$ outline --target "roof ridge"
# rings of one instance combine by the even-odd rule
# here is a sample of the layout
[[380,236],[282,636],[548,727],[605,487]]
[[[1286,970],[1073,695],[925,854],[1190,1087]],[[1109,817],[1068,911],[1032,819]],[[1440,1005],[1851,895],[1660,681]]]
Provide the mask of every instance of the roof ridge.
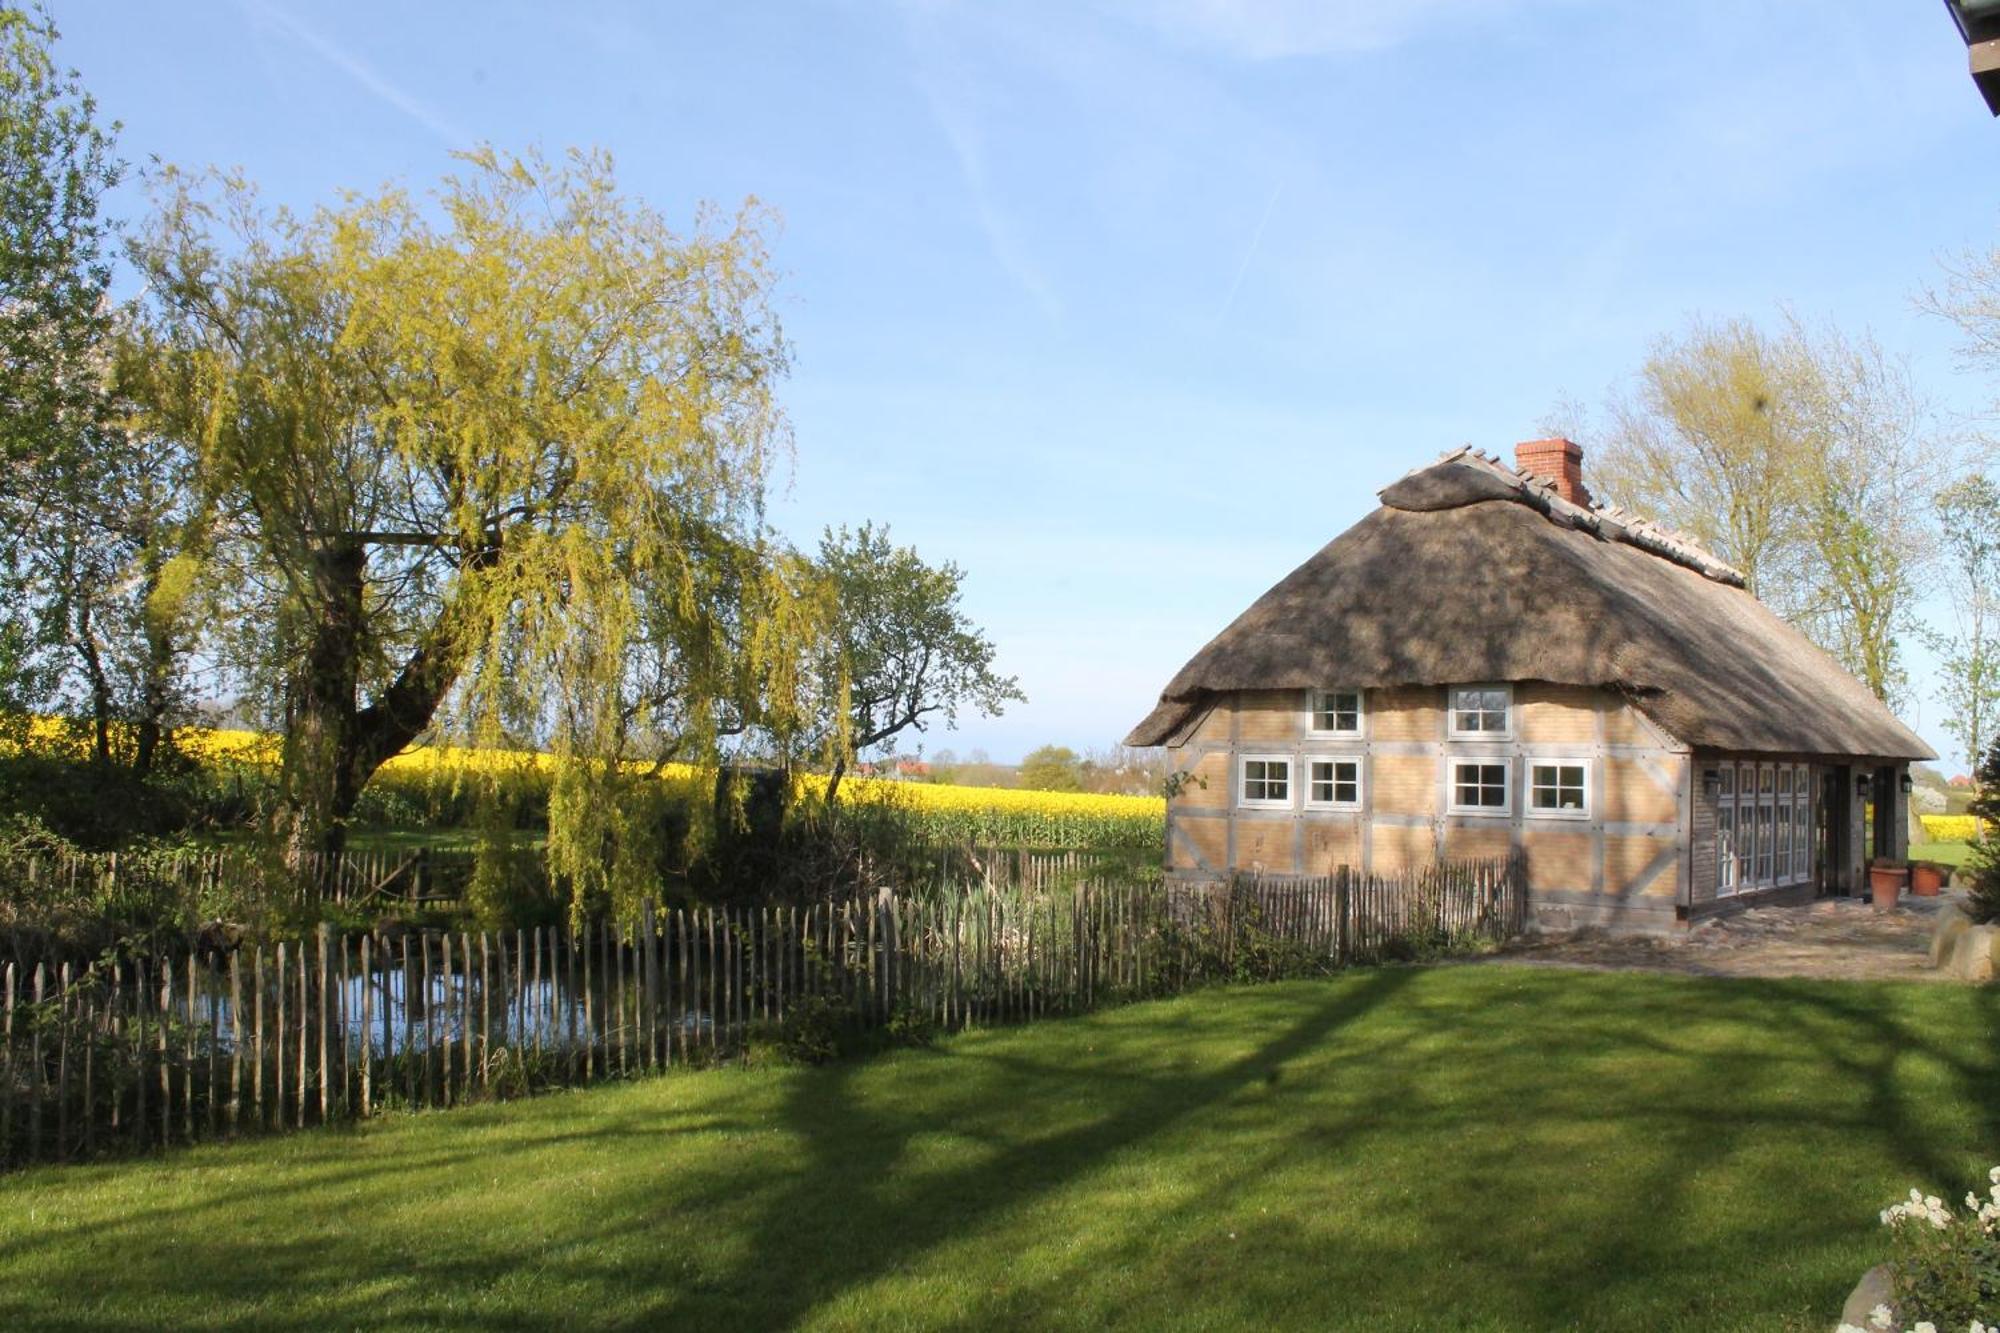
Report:
[[1618,505],[1597,504],[1579,505],[1559,495],[1553,482],[1466,445],[1441,457],[1431,468],[1467,455],[1527,496],[1533,494],[1536,502],[1530,506],[1542,511],[1551,521],[1624,543],[1683,566],[1716,581],[1740,587],[1748,585],[1744,575],[1684,533]]

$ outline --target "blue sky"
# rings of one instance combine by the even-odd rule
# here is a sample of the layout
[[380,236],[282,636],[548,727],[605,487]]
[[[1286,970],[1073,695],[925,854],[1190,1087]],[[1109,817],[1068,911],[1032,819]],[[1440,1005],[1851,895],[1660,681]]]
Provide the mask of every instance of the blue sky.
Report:
[[[1504,452],[1564,396],[1594,404],[1689,314],[1773,316],[1780,303],[1879,336],[1950,410],[1974,411],[2000,387],[1956,370],[1953,334],[1912,305],[1946,255],[1992,242],[2000,210],[2000,134],[1966,75],[1964,46],[1938,3],[1730,0],[1074,0],[1070,3],[312,3],[307,0],[55,0],[64,53],[122,129],[127,158],[243,168],[270,200],[304,208],[389,181],[424,188],[469,144],[608,147],[625,186],[676,218],[755,195],[780,213],[781,308],[797,359],[786,393],[798,455],[773,517],[801,541],[829,522],[888,521],[897,537],[968,570],[967,601],[1030,702],[925,742],[1010,759],[1044,740],[1093,747],[1118,739],[1187,656],[1268,586],[1373,506],[1376,488],[1461,442]],[[1943,751],[1927,682],[1910,719]]]

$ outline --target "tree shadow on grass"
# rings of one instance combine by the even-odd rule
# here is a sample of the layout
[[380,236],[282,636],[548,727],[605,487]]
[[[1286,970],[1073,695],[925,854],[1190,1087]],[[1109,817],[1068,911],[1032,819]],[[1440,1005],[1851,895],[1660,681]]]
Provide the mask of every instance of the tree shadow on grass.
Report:
[[[281,1148],[296,1195],[274,1205],[255,1162],[220,1153],[123,1211],[20,1235],[0,1248],[0,1272],[40,1272],[0,1308],[37,1328],[116,1326],[102,1311],[48,1307],[49,1292],[92,1285],[101,1255],[121,1256],[116,1281],[165,1311],[212,1310],[212,1325],[775,1327],[814,1324],[1089,1324],[1186,1322],[1425,1326],[1414,1314],[1468,1311],[1467,1327],[1624,1327],[1643,1309],[1672,1326],[1745,1327],[1745,1310],[1831,1311],[1869,1243],[1882,1178],[1954,1186],[1970,1142],[2000,1143],[1993,996],[1965,996],[1962,1010],[1894,986],[1551,975],[1535,969],[1395,969],[1312,984],[1229,990],[955,1041],[938,1051],[744,1079],[727,1076],[428,1118],[367,1143],[304,1135]],[[541,1204],[536,1173],[590,1173],[602,1191]],[[437,1233],[398,1212],[427,1190],[445,1199]],[[957,1287],[949,1308],[927,1309],[925,1282]],[[1715,1203],[1717,1189],[1746,1199],[1742,1217]],[[1852,1171],[1811,1160],[1852,1149]]]
[[[1517,1016],[1447,1003],[1428,1016],[1437,1049],[1421,1051],[1424,1024],[1392,1067],[1370,1059],[1366,1086],[1345,1089],[1339,1108],[1257,1127],[1217,1124],[1239,1154],[1180,1207],[1131,1220],[1121,1241],[1098,1239],[1052,1279],[1017,1273],[991,1300],[992,1324],[1078,1314],[1075,1303],[1106,1270],[1158,1268],[1165,1283],[1214,1264],[1219,1236],[1196,1242],[1173,1233],[1227,1214],[1228,1201],[1307,1151],[1354,1154],[1366,1145],[1414,1140],[1436,1152],[1438,1198],[1401,1203],[1416,1248],[1459,1260],[1487,1286],[1479,1298],[1527,1326],[1616,1325],[1622,1301],[1660,1304],[1663,1279],[1711,1267],[1730,1246],[1769,1260],[1772,1276],[1731,1269],[1738,1285],[1689,1290],[1667,1303],[1677,1318],[1730,1321],[1749,1283],[1779,1284],[1800,1311],[1837,1301],[1842,1247],[1870,1230],[1879,1200],[1839,1179],[1805,1179],[1773,1143],[1855,1141],[1902,1164],[1916,1178],[1951,1184],[1964,1169],[1960,1153],[1932,1138],[1936,1120],[1911,1102],[1905,1062],[1919,1055],[1951,1071],[1963,1103],[1983,1107],[1987,1132],[2000,1083],[1991,1049],[1960,1050],[1938,1034],[1919,1032],[1855,987],[1691,980],[1641,1001],[1580,982],[1557,1022],[1523,1033]],[[1045,1136],[1000,1136],[998,1148],[972,1166],[907,1181],[912,1141],[931,1132],[977,1139],[977,1128],[867,1103],[853,1066],[830,1069],[798,1086],[784,1117],[810,1155],[795,1184],[765,1200],[738,1267],[699,1300],[663,1292],[659,1312],[698,1324],[730,1322],[733,1300],[753,1291],[757,1322],[784,1327],[843,1309],[842,1301],[1115,1162],[1122,1151],[1191,1131],[1251,1093],[1276,1088],[1289,1061],[1323,1047],[1405,990],[1420,973],[1395,968],[1349,981],[1250,1052],[1201,1074],[1164,1076],[1144,1061],[1088,1071],[1103,1113]],[[1411,1244],[1329,1230],[1339,1254],[1306,1243],[1260,1297],[1226,1317],[1259,1318],[1284,1307],[1284,1287],[1340,1275],[1362,1305],[1384,1275],[1410,1271]],[[976,1057],[1007,1072],[992,1085],[1047,1091],[1079,1073],[1020,1056],[1018,1048]],[[1514,1058],[1470,1077],[1520,1081],[1457,1101],[1435,1091],[1487,1048]],[[1609,1180],[1565,1154],[1593,1152],[1604,1121],[1640,1142]],[[1701,1194],[1719,1171],[1771,1199],[1732,1221]],[[1768,1048],[1706,1050],[1689,1018],[1768,1033]],[[1523,1152],[1547,1161],[1545,1200],[1464,1187],[1491,1181],[1519,1187]],[[1843,1088],[1793,1089],[1786,1061],[1833,1073]],[[1585,1226],[1565,1236],[1532,1213],[1542,1203]],[[829,1194],[839,1199],[840,1236],[815,1234]],[[1635,1051],[1658,1066],[1639,1081],[1618,1081]],[[1511,1091],[1522,1120],[1492,1123]],[[1422,1012],[1422,996],[1403,996],[1405,1010]],[[1569,1091],[1542,1082],[1580,1076]]]
[[[830,1065],[801,1081],[783,1111],[785,1124],[808,1147],[808,1164],[791,1187],[766,1202],[743,1247],[745,1268],[720,1284],[721,1290],[758,1289],[757,1322],[766,1327],[790,1327],[812,1311],[922,1255],[941,1241],[973,1233],[997,1214],[1031,1205],[1124,1151],[1216,1107],[1245,1090],[1265,1084],[1275,1071],[1396,997],[1417,974],[1401,969],[1377,971],[1343,984],[1251,1051],[1206,1072],[1172,1079],[1138,1074],[1105,1081],[1101,1112],[1068,1129],[1006,1142],[970,1167],[926,1178],[918,1190],[898,1188],[897,1174],[914,1136],[928,1132],[953,1133],[960,1127],[920,1114],[879,1115],[860,1105],[853,1089],[861,1064]],[[830,1263],[808,1272],[797,1261],[827,1238],[800,1236],[800,1219],[822,1215],[830,1191],[841,1200],[842,1244]],[[674,1293],[664,1293],[658,1313],[678,1321],[729,1323],[728,1310],[691,1308]],[[1040,1081],[1074,1079],[1074,1070],[1015,1068],[1014,1081],[1031,1089]],[[1024,1099],[1017,1109],[1023,1118],[1037,1115],[1035,1102]]]

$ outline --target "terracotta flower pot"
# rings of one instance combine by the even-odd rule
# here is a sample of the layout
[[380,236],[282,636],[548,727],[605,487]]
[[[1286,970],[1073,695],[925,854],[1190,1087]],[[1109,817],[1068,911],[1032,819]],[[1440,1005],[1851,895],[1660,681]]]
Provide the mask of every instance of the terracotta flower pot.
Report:
[[1879,910],[1894,910],[1901,892],[1909,879],[1909,868],[1905,865],[1877,860],[1869,866],[1869,879],[1875,907]]
[[1944,884],[1944,872],[1939,866],[1928,863],[1913,863],[1910,882],[1911,891],[1915,896],[1931,897],[1939,895]]

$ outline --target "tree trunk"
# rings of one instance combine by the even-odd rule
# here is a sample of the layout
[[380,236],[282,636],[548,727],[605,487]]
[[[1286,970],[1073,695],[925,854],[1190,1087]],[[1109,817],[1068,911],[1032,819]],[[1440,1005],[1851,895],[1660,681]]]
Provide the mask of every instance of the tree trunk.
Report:
[[158,615],[153,606],[153,598],[159,588],[162,564],[149,546],[146,558],[145,599],[142,610],[146,658],[141,688],[140,713],[135,729],[135,749],[132,767],[135,774],[143,778],[152,772],[159,750],[168,737],[165,719],[172,702],[172,678],[177,646],[173,628]]
[[101,770],[110,765],[110,729],[113,707],[112,690],[95,641],[91,607],[88,600],[79,603],[76,614],[74,643],[84,666],[90,689],[93,725],[93,764]]
[[353,765],[360,651],[362,646],[365,549],[357,543],[328,543],[315,553],[313,575],[314,624],[307,650],[292,681],[291,722],[286,740],[287,855],[294,865],[311,853],[337,854],[345,847],[345,822],[354,804]]
[[[425,732],[465,661],[456,603],[449,602],[388,687],[367,708],[359,707],[359,664],[365,633],[365,547],[357,541],[323,547],[316,563],[317,620],[303,667],[294,682],[286,749],[290,819],[289,854],[337,853],[344,849],[347,823],[362,790],[379,768]],[[499,554],[498,544],[473,552],[461,567],[461,577],[470,577],[494,564]]]

